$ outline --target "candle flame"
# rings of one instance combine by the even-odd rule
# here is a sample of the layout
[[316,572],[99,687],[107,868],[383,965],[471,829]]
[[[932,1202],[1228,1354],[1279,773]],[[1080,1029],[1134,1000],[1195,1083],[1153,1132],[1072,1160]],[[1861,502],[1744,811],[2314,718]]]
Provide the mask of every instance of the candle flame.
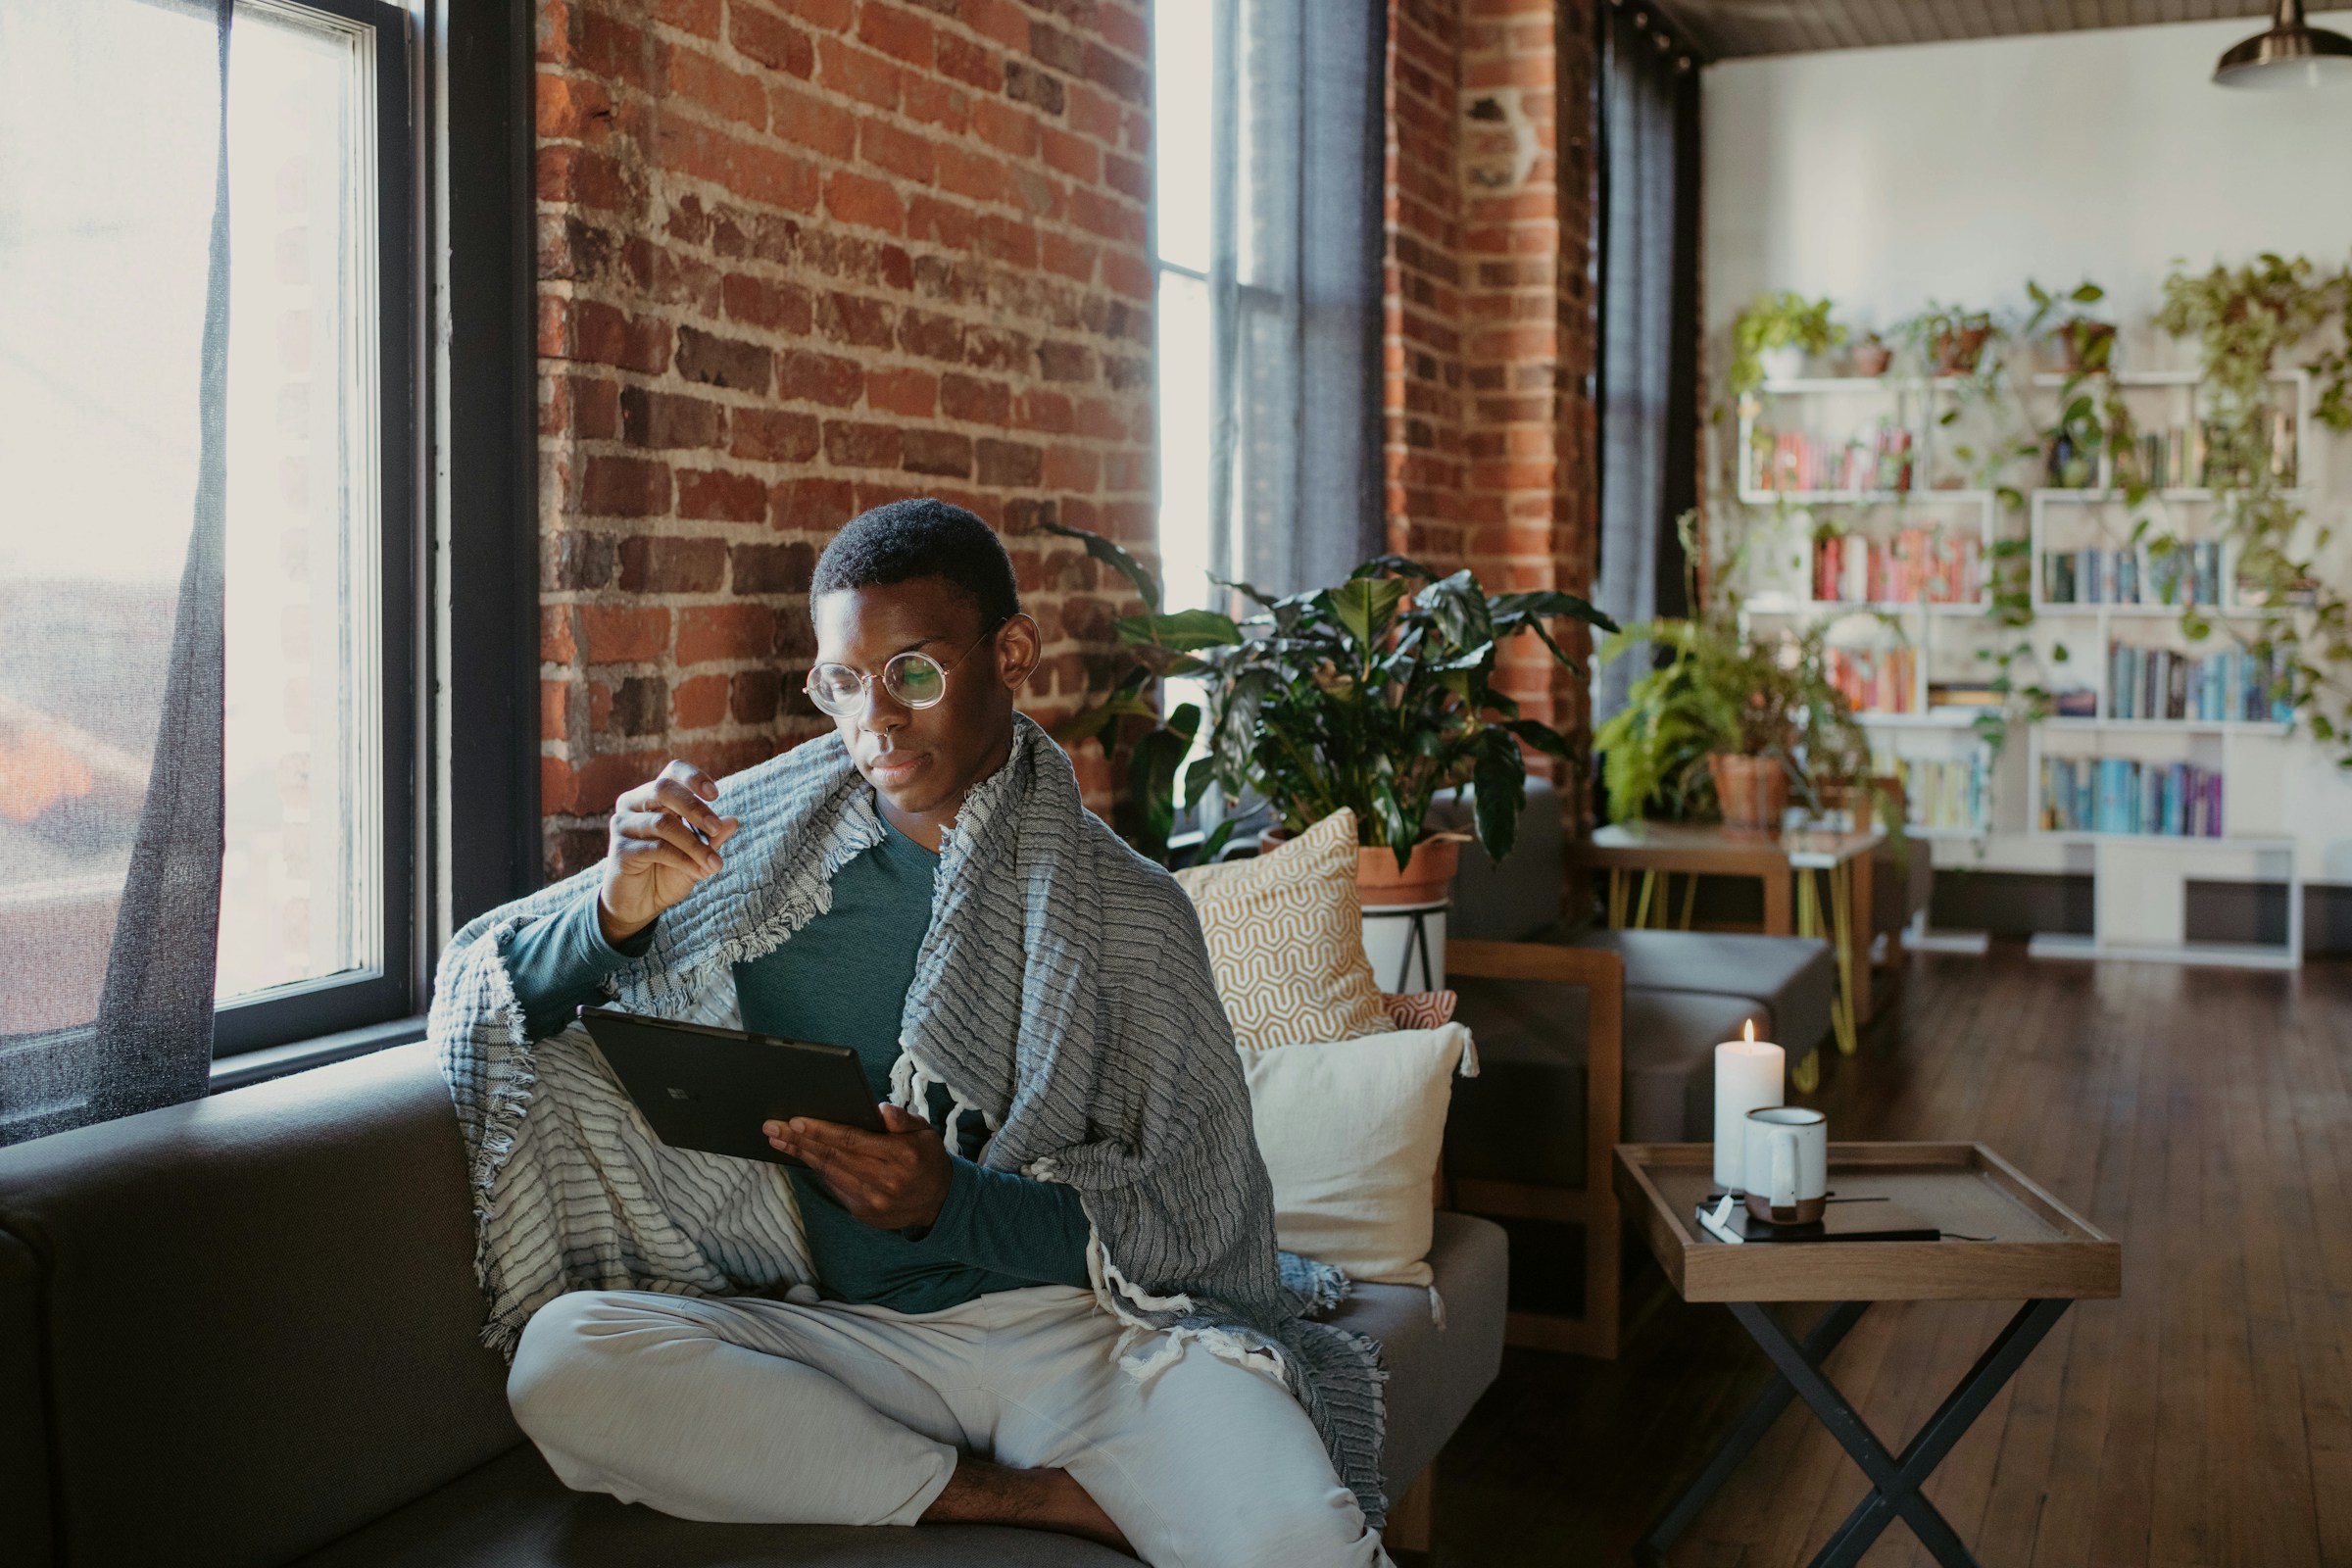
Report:
[[1744,1043],[1751,1047],[1756,1043],[1754,1020],[1750,1018],[1743,1021],[1743,1033]]

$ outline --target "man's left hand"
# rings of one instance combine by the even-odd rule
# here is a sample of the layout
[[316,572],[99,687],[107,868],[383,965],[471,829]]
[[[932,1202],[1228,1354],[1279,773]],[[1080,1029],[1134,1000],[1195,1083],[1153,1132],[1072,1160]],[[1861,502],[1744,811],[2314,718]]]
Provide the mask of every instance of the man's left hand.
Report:
[[811,1167],[852,1217],[880,1229],[927,1228],[935,1222],[950,1189],[954,1167],[940,1135],[928,1124],[900,1107],[886,1102],[880,1107],[887,1131],[877,1134],[841,1124],[804,1118],[762,1124],[770,1146]]

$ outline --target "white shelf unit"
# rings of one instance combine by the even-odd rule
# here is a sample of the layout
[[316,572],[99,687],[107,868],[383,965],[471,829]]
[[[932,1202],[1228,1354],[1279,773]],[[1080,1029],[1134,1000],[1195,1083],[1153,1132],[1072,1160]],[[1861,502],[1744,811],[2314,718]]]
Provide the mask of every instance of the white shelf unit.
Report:
[[[1971,828],[1913,826],[1913,835],[1957,851],[1937,863],[1997,869],[2088,871],[2094,881],[2094,934],[2036,938],[2031,951],[2051,957],[2128,957],[2262,967],[2297,965],[2301,955],[2301,886],[2292,837],[2230,831],[2218,838],[2053,831],[2041,828],[2041,763],[2045,755],[2135,757],[2144,761],[2188,760],[2183,749],[2209,759],[2224,776],[2223,824],[2279,822],[2280,804],[2248,800],[2257,784],[2278,788],[2277,748],[2294,726],[2266,720],[2112,719],[2106,655],[2112,640],[2142,641],[2180,619],[2180,605],[2047,602],[2044,558],[2055,537],[2087,534],[2111,512],[2129,539],[2129,511],[2104,454],[2090,488],[2036,484],[2038,470],[2019,486],[2029,495],[2025,536],[2035,618],[2027,635],[2044,655],[2045,673],[2063,669],[2047,653],[2062,642],[2082,655],[2096,695],[2096,716],[2049,718],[2015,732],[1989,786],[1985,820]],[[1896,510],[1907,526],[1969,526],[1979,539],[1980,569],[1988,580],[2005,519],[1991,490],[1935,486],[1946,449],[1940,417],[1960,384],[1957,379],[1834,378],[1773,380],[1740,402],[1739,500],[1749,507],[1809,513],[1816,527],[1844,508],[1865,527],[1872,511]],[[1859,714],[1876,743],[1909,758],[1952,757],[1980,746],[1971,711],[1929,707],[1929,688],[1939,678],[1982,678],[1938,662],[1986,645],[1986,602],[1860,604],[1813,599],[1812,528],[1801,551],[1802,592],[1760,592],[1742,606],[1746,619],[1816,619],[1861,613],[1881,615],[1918,652],[1910,712]],[[1841,419],[1873,415],[1911,433],[1912,488],[1782,490],[1756,483],[1756,430],[1799,429],[1812,436],[1826,407]],[[2289,906],[2287,941],[2279,946],[2192,943],[2184,935],[2184,884],[2192,879],[2284,882]],[[2135,409],[2153,402],[2162,422],[2139,419],[2142,428],[2194,428],[2201,416],[2197,372],[2115,375]],[[2150,492],[2141,504],[2178,537],[2220,537],[2211,489],[2178,484]],[[2296,498],[2318,488],[2309,374],[2294,370],[2274,377],[2292,407]],[[2216,566],[2224,602],[2203,612],[2223,629],[2261,618],[2262,609],[2235,603],[2235,553],[2225,548]],[[2031,411],[2035,424],[2053,416],[2064,375],[2040,374],[2030,385],[2051,401]]]

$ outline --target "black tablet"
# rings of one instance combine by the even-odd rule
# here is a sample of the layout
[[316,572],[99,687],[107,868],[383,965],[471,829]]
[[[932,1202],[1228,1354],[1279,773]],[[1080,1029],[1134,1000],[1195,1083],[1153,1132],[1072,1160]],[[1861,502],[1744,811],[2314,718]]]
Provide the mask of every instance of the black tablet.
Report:
[[774,1150],[760,1130],[763,1121],[807,1117],[881,1132],[887,1129],[856,1053],[845,1047],[788,1040],[584,1005],[577,1014],[616,1079],[659,1137],[672,1147],[789,1165],[804,1163]]

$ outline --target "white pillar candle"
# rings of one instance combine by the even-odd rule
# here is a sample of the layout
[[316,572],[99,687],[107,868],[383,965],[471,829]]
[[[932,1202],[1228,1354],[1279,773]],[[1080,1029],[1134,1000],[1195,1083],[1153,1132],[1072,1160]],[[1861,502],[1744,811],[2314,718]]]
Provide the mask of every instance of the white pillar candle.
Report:
[[1750,1110],[1784,1104],[1785,1053],[1780,1045],[1755,1041],[1753,1020],[1743,1026],[1743,1040],[1719,1044],[1715,1049],[1713,1175],[1718,1191],[1737,1192],[1742,1190],[1745,1118]]

